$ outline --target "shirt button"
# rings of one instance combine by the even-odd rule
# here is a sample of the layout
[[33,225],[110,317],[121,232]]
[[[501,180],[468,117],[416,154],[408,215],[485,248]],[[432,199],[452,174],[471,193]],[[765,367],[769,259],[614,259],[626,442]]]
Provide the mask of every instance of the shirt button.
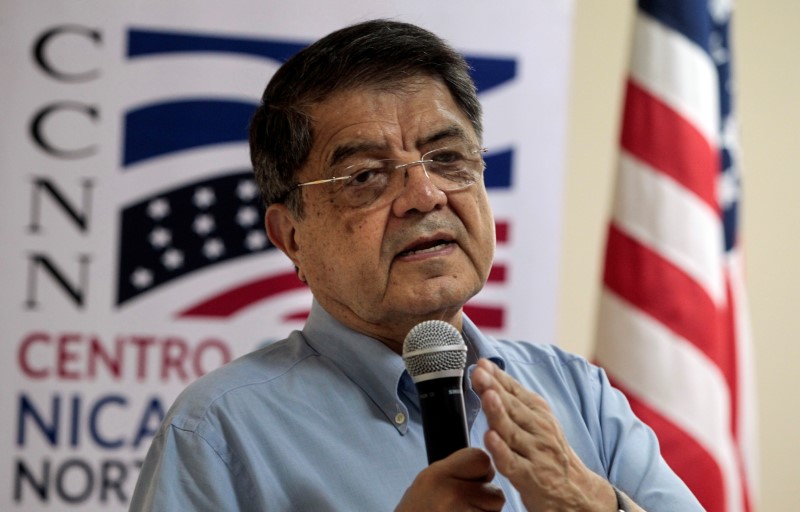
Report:
[[402,412],[398,412],[395,416],[394,420],[397,425],[402,424],[406,421],[406,417],[405,416]]

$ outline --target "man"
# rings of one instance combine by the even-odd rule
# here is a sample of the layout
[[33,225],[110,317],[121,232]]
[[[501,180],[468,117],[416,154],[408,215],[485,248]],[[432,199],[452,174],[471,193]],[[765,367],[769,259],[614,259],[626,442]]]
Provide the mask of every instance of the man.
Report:
[[[315,297],[304,331],[246,356],[197,381],[180,396],[168,414],[144,462],[131,510],[528,510],[533,511],[578,510],[609,512],[621,509],[684,512],[703,509],[661,459],[653,433],[633,416],[623,396],[611,388],[601,370],[554,347],[495,340],[482,334],[463,313],[462,306],[484,286],[494,254],[494,224],[483,182],[480,105],[463,59],[435,35],[412,25],[378,19],[336,31],[293,57],[273,77],[252,120],[250,143],[255,173],[267,205],[266,226],[271,241],[289,257]],[[400,357],[403,341],[410,328],[429,318],[447,321],[462,332],[469,349],[464,388],[472,446],[427,466],[417,393]]]

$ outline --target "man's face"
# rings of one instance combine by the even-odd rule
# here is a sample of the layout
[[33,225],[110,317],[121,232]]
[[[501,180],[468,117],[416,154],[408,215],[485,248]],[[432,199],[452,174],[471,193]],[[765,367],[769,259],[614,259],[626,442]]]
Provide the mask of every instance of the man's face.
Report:
[[[483,287],[493,259],[495,238],[493,221],[483,180],[465,189],[445,193],[436,188],[419,165],[409,167],[405,187],[389,202],[358,208],[345,205],[330,183],[304,187],[293,193],[303,193],[304,217],[295,219],[282,204],[269,207],[266,224],[273,241],[288,254],[322,306],[346,326],[382,340],[398,352],[407,333],[415,324],[428,319],[442,319],[460,327],[462,305]],[[338,93],[311,109],[315,141],[306,164],[298,175],[299,183],[332,177],[331,164],[346,153],[348,162],[362,158],[389,158],[407,162],[416,161],[429,150],[463,141],[476,146],[479,141],[468,119],[459,110],[445,85],[433,78],[416,78],[391,91],[374,88],[362,88]]]

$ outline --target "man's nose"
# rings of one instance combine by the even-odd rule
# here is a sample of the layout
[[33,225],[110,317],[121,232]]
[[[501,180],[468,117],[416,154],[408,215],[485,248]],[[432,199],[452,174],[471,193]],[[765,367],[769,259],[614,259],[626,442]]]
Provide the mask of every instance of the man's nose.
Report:
[[392,207],[394,214],[400,217],[411,211],[428,212],[447,203],[447,195],[435,185],[431,178],[423,161],[416,161],[403,165],[403,169],[398,169],[403,178],[403,188],[393,202]]

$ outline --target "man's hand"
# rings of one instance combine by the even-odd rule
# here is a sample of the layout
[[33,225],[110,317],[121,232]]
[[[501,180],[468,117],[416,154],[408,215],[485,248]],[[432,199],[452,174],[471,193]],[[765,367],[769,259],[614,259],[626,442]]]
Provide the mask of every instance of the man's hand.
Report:
[[527,389],[488,360],[481,360],[472,375],[473,388],[480,396],[489,427],[484,441],[498,471],[507,477],[520,494],[528,512],[561,511],[589,511],[608,512],[616,510],[616,498],[609,482],[586,467],[568,444],[560,425],[543,398]]
[[505,499],[501,489],[491,483],[495,473],[489,456],[482,450],[475,448],[464,448],[443,459],[431,464],[420,473],[405,493],[395,512],[406,512],[423,511],[430,512],[441,511],[450,512],[473,511],[500,511],[505,503]]

